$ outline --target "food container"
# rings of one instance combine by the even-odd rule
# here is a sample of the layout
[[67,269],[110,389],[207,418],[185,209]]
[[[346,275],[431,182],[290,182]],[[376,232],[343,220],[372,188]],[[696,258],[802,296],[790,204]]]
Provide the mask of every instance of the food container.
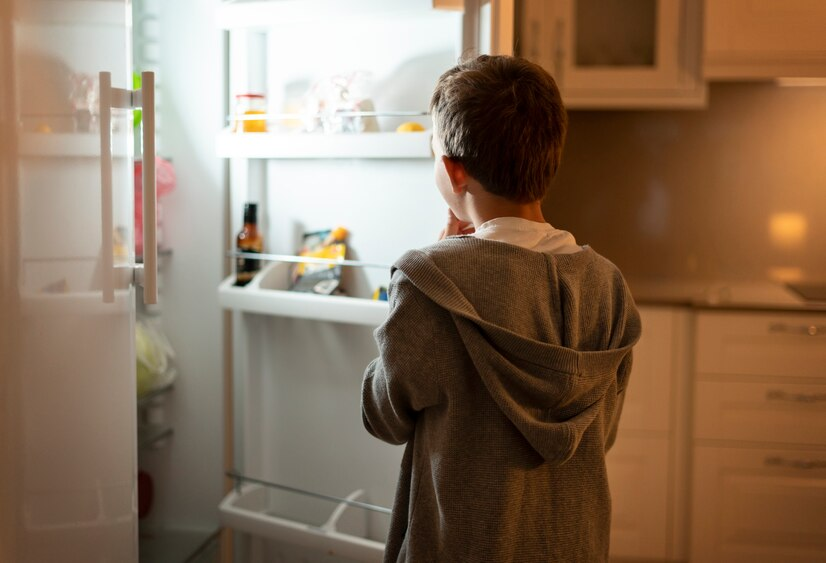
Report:
[[[235,107],[234,114],[236,118],[233,122],[232,130],[235,132],[267,132],[267,127],[266,120],[264,117],[266,113],[266,99],[264,95],[255,93],[245,93],[235,95]],[[262,119],[251,119],[250,116],[262,115]]]

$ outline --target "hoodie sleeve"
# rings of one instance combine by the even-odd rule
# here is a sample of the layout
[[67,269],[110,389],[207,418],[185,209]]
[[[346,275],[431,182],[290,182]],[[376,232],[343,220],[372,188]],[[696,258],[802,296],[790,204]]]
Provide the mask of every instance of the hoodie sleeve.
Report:
[[616,400],[612,414],[605,433],[605,452],[609,451],[616,439],[619,421],[623,408],[627,385],[633,361],[633,350],[629,352],[622,361],[618,369],[617,378],[618,383]]
[[394,270],[388,293],[390,309],[388,319],[374,332],[380,354],[367,366],[362,385],[362,416],[365,427],[375,437],[392,444],[403,444],[412,437],[418,412],[436,403],[439,395],[434,370],[436,364],[435,352],[438,347],[433,328],[434,304],[423,295],[404,275],[400,270]]

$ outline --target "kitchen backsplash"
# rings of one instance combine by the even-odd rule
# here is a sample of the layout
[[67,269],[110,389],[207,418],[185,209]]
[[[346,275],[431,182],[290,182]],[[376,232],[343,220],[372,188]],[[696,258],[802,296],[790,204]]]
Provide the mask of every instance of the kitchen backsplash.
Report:
[[645,111],[571,111],[568,139],[562,165],[544,204],[546,219],[559,228],[567,229],[618,264],[629,277],[657,277],[687,279],[770,280],[826,280],[826,87],[782,87],[772,83],[712,83],[706,110]]

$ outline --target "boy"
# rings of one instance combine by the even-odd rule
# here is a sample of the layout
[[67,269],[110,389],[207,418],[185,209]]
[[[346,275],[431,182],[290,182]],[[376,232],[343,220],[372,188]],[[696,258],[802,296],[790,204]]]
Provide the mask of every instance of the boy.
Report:
[[552,76],[534,64],[520,58],[482,56],[450,69],[440,77],[431,100],[436,183],[449,208],[449,221],[439,243],[403,255],[392,269],[389,318],[374,332],[381,354],[367,367],[362,388],[362,415],[367,431],[392,445],[406,443],[384,561],[445,562],[590,562],[607,560],[611,509],[604,455],[613,442],[631,365],[631,349],[640,335],[640,318],[621,274],[613,264],[544,221],[540,202],[559,164],[568,119]]

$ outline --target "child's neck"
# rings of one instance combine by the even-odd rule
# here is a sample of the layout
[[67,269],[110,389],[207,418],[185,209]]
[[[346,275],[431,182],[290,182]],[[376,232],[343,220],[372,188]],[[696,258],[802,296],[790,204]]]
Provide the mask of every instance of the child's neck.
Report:
[[469,212],[473,225],[477,228],[486,221],[501,217],[515,217],[542,223],[546,222],[543,215],[542,210],[541,201],[536,201],[525,204],[515,202],[490,194],[485,194],[489,197],[475,197]]

